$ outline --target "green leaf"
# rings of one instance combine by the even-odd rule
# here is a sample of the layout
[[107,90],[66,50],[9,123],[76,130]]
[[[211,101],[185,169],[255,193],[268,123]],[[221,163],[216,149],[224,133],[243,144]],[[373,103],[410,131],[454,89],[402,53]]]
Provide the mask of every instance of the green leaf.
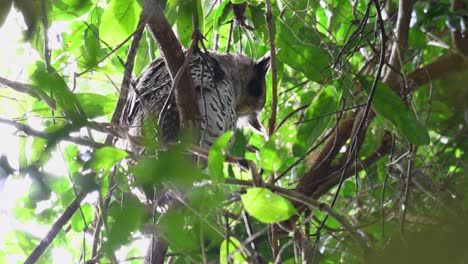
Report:
[[133,33],[137,26],[139,18],[141,12],[141,8],[137,0],[112,0],[106,8],[102,16],[99,30],[101,39],[111,46],[114,46],[118,44]]
[[128,196],[123,204],[114,203],[112,207],[108,210],[108,216],[115,220],[111,224],[106,243],[104,247],[107,252],[113,252],[120,246],[125,244],[129,242],[131,238],[131,232],[136,231],[140,226],[143,220],[145,212],[144,207],[137,199],[132,197],[133,196]]
[[306,156],[307,148],[315,144],[318,138],[332,123],[334,116],[329,114],[334,112],[338,103],[338,99],[339,97],[332,87],[327,86],[314,98],[307,110],[303,121],[298,128],[296,141],[293,147],[293,151],[296,156]]
[[214,27],[215,27],[217,31],[219,27],[223,24],[224,24],[230,13],[232,19],[232,15],[230,5],[230,0],[224,0],[217,8],[215,14],[214,23]]
[[235,263],[247,263],[247,259],[246,258],[247,254],[243,249],[242,244],[235,238],[230,236],[229,241],[225,240],[223,241],[220,246],[219,262],[222,264]]
[[214,143],[211,147],[209,154],[208,161],[208,165],[209,173],[213,182],[217,182],[217,183],[221,182],[224,178],[224,163],[225,151],[228,145],[233,134],[233,131],[228,131],[219,137]]
[[98,59],[101,54],[99,36],[99,30],[96,26],[91,24],[85,30],[81,39],[80,37],[82,43],[84,37],[84,45],[80,45],[80,51],[82,52],[85,63],[87,68],[92,68],[97,66],[99,59]]
[[245,156],[247,141],[245,135],[240,130],[236,130],[235,133],[234,137],[235,139],[229,151],[233,156],[244,158]]
[[48,142],[47,139],[41,138],[35,138],[32,140],[31,149],[31,153],[30,157],[29,164],[32,164],[39,160],[46,149],[47,143]]
[[231,3],[236,4],[241,4],[247,1],[245,0],[231,0]]
[[75,232],[81,232],[91,223],[93,216],[93,207],[89,204],[83,204],[79,207],[81,208],[75,212],[71,219],[71,226]]
[[91,93],[80,93],[75,95],[78,100],[83,108],[83,110],[88,118],[92,118],[107,115],[112,113],[114,109],[116,101],[116,97],[104,96],[99,94]]
[[283,221],[288,219],[297,212],[296,210],[289,200],[283,197],[272,192],[268,189],[264,188],[251,188],[247,190],[247,193],[241,195],[241,199],[247,212],[261,222],[266,223],[273,223]]
[[122,150],[116,148],[110,147],[105,147],[98,149],[94,154],[94,155],[90,163],[90,168],[95,169],[93,170],[97,171],[103,170],[107,172],[115,163],[128,156],[128,153]]
[[280,18],[276,17],[275,24],[276,22],[276,40],[279,50],[277,57],[280,61],[299,71],[303,72],[308,79],[312,81],[318,81],[324,79],[324,77],[330,74],[330,70],[327,69],[330,63],[330,57],[327,51],[314,44],[318,42],[309,34],[300,35],[305,38],[300,40],[289,27],[286,23],[283,22]]
[[291,127],[287,121],[281,128],[274,133],[271,137],[263,146],[260,150],[260,156],[261,164],[262,168],[269,172],[274,172],[278,171],[285,162],[290,151],[288,147],[288,143],[291,143],[291,139],[295,139],[295,127]]
[[192,1],[180,1],[180,4],[178,6],[177,13],[177,19],[176,21],[178,37],[179,37],[182,45],[188,48],[190,46],[192,33],[193,29],[192,22],[192,18],[193,8]]
[[140,184],[138,185],[147,184],[156,185],[164,181],[169,181],[181,188],[184,186],[188,188],[192,188],[192,181],[206,179],[206,177],[195,164],[187,159],[182,153],[186,153],[186,150],[183,144],[179,144],[166,151],[161,151],[157,153],[158,157],[157,159],[146,157],[141,158],[138,162],[138,164],[131,168],[130,171],[134,176],[136,180],[135,184]]
[[169,243],[171,248],[180,252],[196,250],[199,246],[200,241],[199,234],[198,230],[194,230],[197,226],[197,221],[192,212],[183,209],[181,210],[168,210],[160,219],[158,224],[162,233]]
[[[116,101],[116,97],[102,95],[93,93],[78,93],[74,95],[81,106],[87,118],[94,118],[111,114],[114,109]],[[33,103],[32,110],[35,113],[42,116],[51,116],[51,110],[49,106],[45,102],[41,101],[37,101]],[[61,106],[57,106],[55,110],[58,111],[63,111],[63,108]]]
[[[387,85],[379,82],[373,100],[372,105],[380,115],[392,123],[405,137],[410,143],[421,146],[429,144],[430,140],[429,134],[423,125],[416,119],[403,102]],[[361,80],[366,89],[365,90],[368,95],[370,92],[371,84],[366,80]]]
[[93,5],[92,0],[53,0],[52,3],[52,9],[49,15],[53,20],[69,20],[74,19],[86,13]]
[[36,89],[40,89],[44,92],[54,95],[57,103],[65,113],[74,123],[81,124],[85,122],[86,118],[78,101],[74,94],[70,91],[64,79],[59,75],[55,69],[51,69],[50,74],[46,69],[45,63],[38,61],[32,66],[31,70],[31,78]]

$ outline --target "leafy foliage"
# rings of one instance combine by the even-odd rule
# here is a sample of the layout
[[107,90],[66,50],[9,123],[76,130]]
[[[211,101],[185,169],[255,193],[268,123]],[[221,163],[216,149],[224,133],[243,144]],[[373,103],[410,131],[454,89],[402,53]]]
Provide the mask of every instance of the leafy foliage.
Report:
[[[386,6],[378,7],[380,1],[348,0],[322,1],[271,1],[271,14],[267,14],[266,1],[250,0],[195,1],[177,0],[160,1],[167,20],[185,48],[193,41],[195,15],[206,48],[223,52],[241,52],[257,59],[271,49],[269,33],[272,28],[276,61],[267,78],[267,100],[261,119],[265,127],[274,111],[277,115],[274,129],[266,137],[246,129],[225,133],[199,159],[197,167],[185,137],[176,146],[163,146],[155,137],[154,119],[143,123],[144,137],[132,140],[147,151],[125,147],[121,139],[112,145],[113,139],[126,135],[126,128],[110,122],[119,99],[123,74],[133,64],[133,78],[160,54],[149,28],[145,28],[135,58],[130,60],[131,42],[146,1],[108,0],[9,0],[0,2],[0,35],[23,37],[4,41],[5,51],[0,54],[0,86],[0,102],[0,126],[2,141],[0,160],[0,225],[9,227],[0,233],[0,263],[35,263],[30,258],[38,257],[37,263],[99,262],[106,263],[130,262],[141,263],[146,251],[140,244],[154,234],[167,240],[174,263],[270,263],[280,260],[284,263],[397,263],[406,261],[413,263],[464,263],[468,261],[462,245],[466,245],[468,196],[467,167],[467,67],[466,16],[468,7],[454,5],[462,1],[409,1],[407,21],[401,18],[399,1],[384,1]],[[43,238],[52,243],[37,257],[33,252]],[[234,5],[247,7],[241,17],[233,12]],[[277,77],[278,93],[273,95],[273,74]],[[55,237],[45,236],[59,224]],[[395,28],[398,23],[407,28],[407,34]],[[141,196],[160,201],[153,205]],[[278,106],[272,104],[276,95]],[[386,63],[378,62],[382,55]],[[68,219],[59,225],[63,216]]]

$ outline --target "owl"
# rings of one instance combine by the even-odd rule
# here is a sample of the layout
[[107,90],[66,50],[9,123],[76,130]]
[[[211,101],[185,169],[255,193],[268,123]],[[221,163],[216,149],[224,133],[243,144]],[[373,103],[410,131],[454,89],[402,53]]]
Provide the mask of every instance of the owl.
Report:
[[[245,55],[232,53],[226,54],[211,51],[207,52],[196,50],[191,56],[189,64],[196,91],[197,101],[200,112],[200,130],[198,134],[197,145],[208,149],[220,135],[227,131],[236,129],[239,123],[248,124],[256,131],[262,131],[263,128],[259,120],[259,114],[265,103],[266,86],[265,77],[270,64],[269,54],[258,60],[254,60]],[[134,137],[142,136],[142,125],[144,120],[151,120],[156,123],[157,137],[164,143],[172,142],[177,139],[179,128],[179,117],[174,95],[171,90],[172,82],[171,77],[162,58],[158,58],[149,64],[136,81],[130,91],[128,99],[123,112],[121,123],[129,128],[127,133]]]

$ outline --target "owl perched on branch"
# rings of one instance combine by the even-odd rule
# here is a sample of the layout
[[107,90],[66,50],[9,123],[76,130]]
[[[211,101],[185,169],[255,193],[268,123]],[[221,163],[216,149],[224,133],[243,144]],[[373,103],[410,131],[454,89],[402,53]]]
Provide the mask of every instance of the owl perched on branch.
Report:
[[[239,54],[223,54],[215,52],[203,52],[196,49],[191,58],[189,64],[195,86],[201,120],[200,119],[199,145],[208,149],[218,137],[225,132],[236,128],[236,124],[241,120],[251,125],[253,129],[260,131],[264,130],[258,119],[260,110],[264,107],[266,89],[265,76],[270,64],[269,54],[256,61],[245,55]],[[179,129],[179,116],[173,91],[171,91],[172,81],[169,73],[162,58],[158,58],[149,65],[138,78],[134,86],[130,91],[128,99],[122,115],[122,124],[129,127],[129,136],[141,136],[141,126],[143,121],[149,117],[156,122],[160,141],[165,143],[173,141],[177,138],[177,133]]]

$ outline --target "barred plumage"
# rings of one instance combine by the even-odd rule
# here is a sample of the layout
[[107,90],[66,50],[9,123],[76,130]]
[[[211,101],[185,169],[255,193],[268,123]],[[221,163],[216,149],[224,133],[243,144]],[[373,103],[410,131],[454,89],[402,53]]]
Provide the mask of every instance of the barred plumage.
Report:
[[[241,118],[245,118],[254,128],[259,129],[258,115],[265,102],[265,76],[269,66],[269,55],[257,61],[253,61],[250,57],[240,54],[222,54],[214,52],[205,53],[198,51],[193,54],[189,64],[194,82],[201,117],[200,146],[210,147],[219,135],[229,130],[235,129],[237,121]],[[172,81],[162,58],[158,58],[150,64],[136,81],[135,86],[131,89],[128,100],[123,113],[122,124],[129,126],[129,134],[133,136],[141,136],[141,122],[150,115],[158,122],[159,136],[163,142],[173,141],[179,128],[179,118],[174,96],[171,92]]]

